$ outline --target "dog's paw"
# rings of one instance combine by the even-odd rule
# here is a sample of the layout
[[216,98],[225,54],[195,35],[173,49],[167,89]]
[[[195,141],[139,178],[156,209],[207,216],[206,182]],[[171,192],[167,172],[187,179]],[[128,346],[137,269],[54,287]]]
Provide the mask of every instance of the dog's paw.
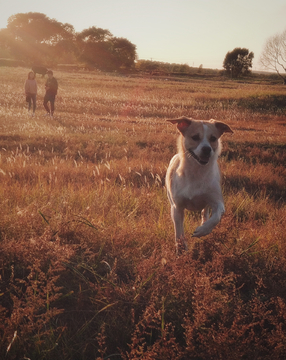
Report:
[[198,237],[198,238],[208,235],[212,230],[207,227],[203,225],[198,227],[197,228],[194,232],[192,236],[193,237]]

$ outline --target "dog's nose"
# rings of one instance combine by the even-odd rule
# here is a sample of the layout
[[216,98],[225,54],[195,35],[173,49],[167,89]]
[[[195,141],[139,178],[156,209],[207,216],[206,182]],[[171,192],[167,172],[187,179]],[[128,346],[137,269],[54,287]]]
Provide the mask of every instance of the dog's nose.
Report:
[[203,155],[208,156],[210,155],[212,149],[210,149],[212,148],[208,146],[204,146],[203,148],[202,146],[202,153]]

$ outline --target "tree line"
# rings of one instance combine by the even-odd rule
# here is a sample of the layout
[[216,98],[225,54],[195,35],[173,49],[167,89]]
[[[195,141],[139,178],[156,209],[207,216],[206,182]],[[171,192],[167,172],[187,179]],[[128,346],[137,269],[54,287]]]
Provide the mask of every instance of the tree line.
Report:
[[[109,30],[93,26],[77,33],[72,25],[48,18],[45,14],[34,12],[16,14],[10,17],[6,28],[0,30],[0,57],[9,57],[21,64],[31,65],[40,64],[49,67],[53,67],[58,64],[82,64],[90,69],[94,68],[105,71],[111,71],[123,69],[131,70],[135,68],[140,71],[152,73],[172,73],[189,74],[193,73],[193,68],[186,64],[173,64],[143,60],[137,60],[136,46],[125,38],[113,36]],[[286,85],[286,29],[283,33],[275,35],[267,40],[260,59],[260,63],[264,68],[277,73]],[[227,53],[223,62],[224,73],[231,77],[236,78],[250,74],[254,54],[245,48],[236,48]],[[197,73],[203,73],[203,65],[199,66]]]
[[[136,64],[136,69],[140,71],[152,73],[169,73],[188,74],[193,73],[193,68],[186,64],[173,64],[143,60],[136,61],[137,57],[136,46],[126,39],[113,36],[109,30],[98,28],[94,26],[77,33],[73,26],[67,23],[62,23],[54,19],[48,18],[45,14],[34,12],[27,13],[19,13],[10,17],[6,28],[0,30],[0,49],[17,61],[31,65],[40,64],[52,67],[58,64],[73,63],[80,63],[89,68],[94,68],[105,71],[110,71],[122,69],[134,69]],[[227,73],[234,77],[248,74],[252,59],[247,49],[237,49],[234,55],[234,51],[227,55],[223,65]],[[204,67],[201,64],[196,73],[202,73]]]
[[109,30],[98,28],[93,26],[80,32],[76,32],[73,26],[67,23],[62,23],[48,17],[42,13],[30,12],[28,13],[20,13],[10,17],[6,28],[0,30],[0,48],[12,57],[18,60],[23,61],[27,64],[44,64],[50,67],[60,63],[82,63],[91,68],[96,68],[101,70],[110,71],[122,68],[133,68],[136,57],[136,46],[126,39],[113,36]]

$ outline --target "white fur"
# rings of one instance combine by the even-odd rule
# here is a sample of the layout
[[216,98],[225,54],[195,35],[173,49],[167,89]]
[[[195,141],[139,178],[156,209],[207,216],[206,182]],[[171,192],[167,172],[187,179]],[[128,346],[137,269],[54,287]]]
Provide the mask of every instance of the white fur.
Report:
[[220,136],[225,132],[232,132],[229,126],[221,122],[215,121],[199,121],[183,117],[178,119],[168,120],[177,126],[181,134],[178,143],[178,153],[171,159],[166,176],[166,185],[168,197],[171,205],[171,216],[174,224],[177,252],[179,246],[187,249],[184,233],[184,210],[197,211],[201,211],[202,219],[201,225],[195,229],[193,237],[201,237],[209,234],[219,222],[225,210],[224,205],[221,188],[220,172],[217,161],[219,155],[221,150]]

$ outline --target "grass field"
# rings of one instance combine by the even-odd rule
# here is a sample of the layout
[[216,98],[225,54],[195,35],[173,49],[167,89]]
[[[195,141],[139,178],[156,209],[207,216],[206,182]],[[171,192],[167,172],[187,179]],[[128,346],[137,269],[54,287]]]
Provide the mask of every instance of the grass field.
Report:
[[[286,206],[285,166],[286,160],[286,89],[281,85],[265,80],[230,81],[222,78],[210,79],[162,79],[118,76],[84,72],[54,72],[59,84],[55,118],[46,120],[42,106],[45,78],[38,77],[38,106],[35,117],[28,116],[23,89],[28,69],[1,67],[0,72],[0,271],[0,359],[62,360],[119,359],[197,360],[212,359],[285,359],[286,355]],[[176,151],[176,128],[165,120],[184,115],[198,119],[213,118],[227,122],[235,133],[223,136],[223,151],[220,157],[226,212],[221,222],[211,234],[201,239],[190,238],[199,222],[199,214],[188,213],[185,223],[189,251],[177,258],[175,254],[174,234],[164,183],[165,174],[169,161]]]

